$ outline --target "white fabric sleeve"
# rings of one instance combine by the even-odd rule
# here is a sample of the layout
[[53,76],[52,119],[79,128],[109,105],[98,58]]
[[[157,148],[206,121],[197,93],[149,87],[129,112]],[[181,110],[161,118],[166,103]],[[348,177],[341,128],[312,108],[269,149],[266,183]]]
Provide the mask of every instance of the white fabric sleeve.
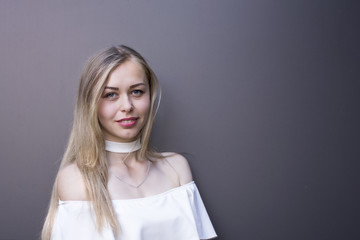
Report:
[[198,233],[200,239],[211,239],[217,237],[217,235],[214,229],[212,224],[205,207],[199,192],[195,184],[193,185],[195,190],[191,193],[193,194],[192,198],[190,198],[191,204],[192,209],[195,220]]
[[59,204],[51,236],[51,240],[114,240],[114,237],[110,227],[105,228],[100,232],[98,232],[96,226],[91,205],[89,202],[77,201],[65,202],[59,201]]

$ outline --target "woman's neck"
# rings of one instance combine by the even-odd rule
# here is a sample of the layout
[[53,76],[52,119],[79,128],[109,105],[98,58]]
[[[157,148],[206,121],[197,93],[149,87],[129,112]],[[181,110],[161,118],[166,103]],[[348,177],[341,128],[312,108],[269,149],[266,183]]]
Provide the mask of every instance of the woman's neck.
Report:
[[137,159],[136,155],[136,151],[140,149],[141,147],[140,139],[130,142],[124,143],[105,140],[105,144],[106,156],[109,162],[112,163],[122,163],[127,165],[131,165],[132,162]]

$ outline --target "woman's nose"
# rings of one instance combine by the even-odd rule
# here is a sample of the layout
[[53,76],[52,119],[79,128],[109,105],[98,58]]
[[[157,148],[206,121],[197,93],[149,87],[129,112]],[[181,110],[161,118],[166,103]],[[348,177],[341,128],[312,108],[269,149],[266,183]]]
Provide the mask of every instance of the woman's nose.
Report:
[[121,99],[120,100],[120,110],[124,112],[129,112],[133,110],[133,105],[130,98],[128,97],[130,96],[125,96]]

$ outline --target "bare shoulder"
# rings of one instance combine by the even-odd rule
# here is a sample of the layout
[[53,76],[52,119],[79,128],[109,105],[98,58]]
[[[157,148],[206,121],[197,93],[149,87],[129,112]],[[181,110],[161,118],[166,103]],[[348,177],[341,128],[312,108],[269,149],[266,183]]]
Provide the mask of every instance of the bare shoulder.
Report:
[[58,192],[60,199],[64,201],[75,200],[81,201],[87,199],[85,185],[81,174],[80,171],[76,165],[77,164],[71,164],[67,166],[66,166],[59,171],[57,182]]
[[181,186],[182,185],[190,182],[194,180],[193,179],[190,167],[188,162],[186,158],[183,156],[179,154],[170,152],[164,152],[162,154],[177,173],[179,177]]

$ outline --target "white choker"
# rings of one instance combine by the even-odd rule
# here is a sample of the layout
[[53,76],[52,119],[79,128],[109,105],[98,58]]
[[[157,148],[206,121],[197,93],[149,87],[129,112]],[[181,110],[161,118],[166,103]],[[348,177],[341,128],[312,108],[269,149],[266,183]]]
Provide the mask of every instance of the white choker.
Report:
[[138,139],[132,142],[128,142],[124,143],[120,142],[116,142],[105,140],[105,150],[110,152],[119,153],[128,153],[136,151],[140,149],[141,147],[140,139]]

